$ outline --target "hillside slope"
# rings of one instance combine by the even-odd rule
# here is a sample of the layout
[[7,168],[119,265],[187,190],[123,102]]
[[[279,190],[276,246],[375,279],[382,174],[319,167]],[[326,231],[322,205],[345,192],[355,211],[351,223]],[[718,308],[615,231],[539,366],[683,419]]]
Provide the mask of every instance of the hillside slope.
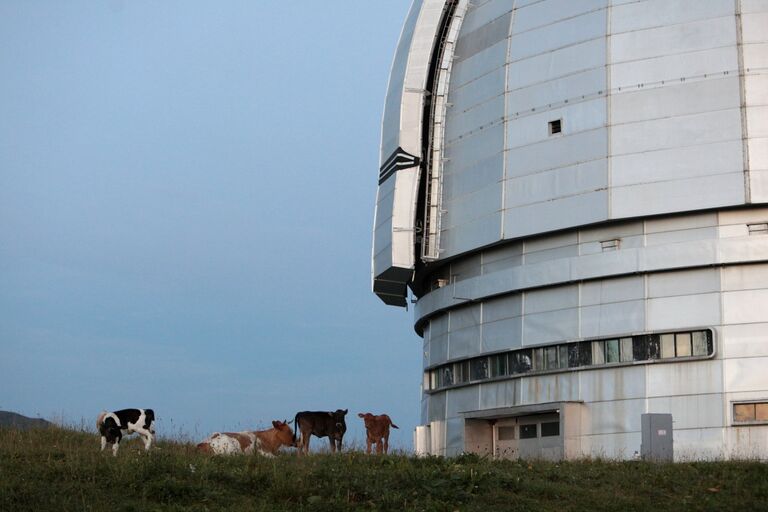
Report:
[[158,510],[179,511],[247,510],[336,511],[358,510],[479,511],[513,510],[572,511],[644,510],[665,511],[696,510],[764,510],[768,497],[768,465],[757,462],[707,462],[668,464],[633,462],[585,461],[562,463],[511,461],[491,461],[468,455],[454,459],[409,457],[404,455],[370,456],[360,452],[346,452],[340,455],[316,454],[300,458],[290,452],[271,459],[255,456],[211,457],[196,453],[194,445],[160,440],[157,449],[145,455],[137,439],[126,441],[117,458],[99,451],[99,440],[96,434],[53,428],[28,430],[0,429],[0,510],[71,511],[77,510],[132,511]]

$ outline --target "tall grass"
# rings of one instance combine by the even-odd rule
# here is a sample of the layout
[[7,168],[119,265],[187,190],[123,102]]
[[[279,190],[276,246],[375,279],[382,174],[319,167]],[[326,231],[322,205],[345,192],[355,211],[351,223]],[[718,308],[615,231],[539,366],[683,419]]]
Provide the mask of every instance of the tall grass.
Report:
[[403,455],[368,456],[360,452],[347,452],[340,455],[320,454],[300,458],[290,452],[273,459],[256,456],[211,457],[198,454],[191,443],[161,440],[153,451],[145,455],[138,440],[124,442],[116,459],[107,451],[100,453],[98,436],[85,432],[54,428],[24,432],[0,428],[0,511],[93,510],[126,511],[181,510],[290,510],[294,511],[385,510],[465,511],[514,510],[572,511],[591,510],[765,510],[768,499],[768,466],[758,462],[707,462],[658,465],[640,462],[581,461],[564,463],[487,460],[470,455],[452,459],[411,457]]

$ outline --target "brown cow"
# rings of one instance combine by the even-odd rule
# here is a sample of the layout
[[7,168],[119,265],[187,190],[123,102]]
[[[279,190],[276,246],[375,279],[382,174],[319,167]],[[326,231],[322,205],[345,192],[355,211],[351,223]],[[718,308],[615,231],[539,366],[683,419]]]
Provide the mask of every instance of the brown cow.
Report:
[[388,415],[384,414],[378,415],[374,415],[370,413],[359,413],[358,416],[364,420],[367,435],[366,444],[366,453],[371,454],[371,445],[376,443],[376,454],[388,453],[388,442],[390,430],[390,426],[396,429],[400,428],[394,424]]
[[268,430],[235,432],[215,433],[196,446],[200,451],[217,455],[222,454],[251,454],[255,451],[261,455],[270,457],[275,456],[281,446],[295,446],[293,439],[293,432],[287,422],[273,421],[273,428]]

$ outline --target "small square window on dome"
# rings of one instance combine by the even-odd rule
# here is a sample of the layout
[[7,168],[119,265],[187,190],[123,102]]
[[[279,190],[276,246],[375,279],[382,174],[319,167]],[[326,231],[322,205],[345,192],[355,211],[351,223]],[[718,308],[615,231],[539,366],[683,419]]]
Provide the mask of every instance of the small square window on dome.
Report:
[[550,135],[554,135],[562,132],[562,121],[561,119],[557,119],[549,122],[549,133]]

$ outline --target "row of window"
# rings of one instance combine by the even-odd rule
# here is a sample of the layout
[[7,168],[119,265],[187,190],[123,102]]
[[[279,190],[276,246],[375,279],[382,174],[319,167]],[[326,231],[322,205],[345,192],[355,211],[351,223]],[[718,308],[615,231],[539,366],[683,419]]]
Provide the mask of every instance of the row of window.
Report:
[[[539,424],[534,423],[530,424],[521,424],[519,427],[519,439],[531,439],[539,437]],[[540,425],[540,437],[551,437],[560,435],[560,424],[558,420],[553,422],[542,422]],[[497,436],[498,440],[503,441],[516,440],[515,434],[516,426],[499,426]]]
[[689,357],[704,357],[713,354],[713,339],[711,330],[694,331],[662,334],[654,334],[570,343],[537,348],[523,349],[458,361],[442,365],[429,371],[429,389],[433,390],[463,384],[533,372],[596,366],[609,364]]

